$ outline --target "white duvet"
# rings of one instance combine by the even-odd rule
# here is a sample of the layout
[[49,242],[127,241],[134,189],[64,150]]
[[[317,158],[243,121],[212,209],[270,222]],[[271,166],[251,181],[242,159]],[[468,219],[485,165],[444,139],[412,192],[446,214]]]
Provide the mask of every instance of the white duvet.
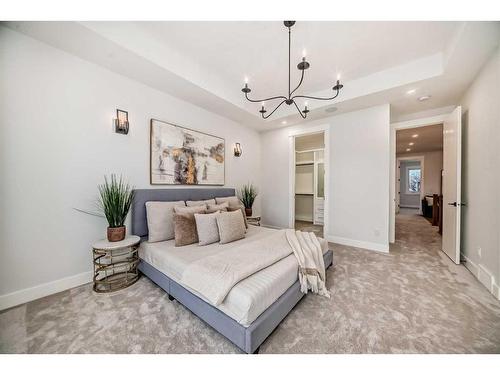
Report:
[[[298,280],[298,263],[294,255],[290,254],[281,260],[244,279],[236,284],[230,291],[222,303],[217,308],[244,326],[248,326],[292,285]],[[192,263],[221,252],[240,244],[251,242],[259,238],[263,238],[275,234],[277,230],[263,227],[249,226],[246,237],[236,242],[221,245],[217,243],[205,246],[194,244],[182,247],[175,247],[174,240],[152,243],[142,242],[139,251],[139,257],[179,284],[185,269]],[[318,239],[324,254],[328,249],[327,242],[323,239]],[[207,300],[194,290],[186,287],[201,298]]]

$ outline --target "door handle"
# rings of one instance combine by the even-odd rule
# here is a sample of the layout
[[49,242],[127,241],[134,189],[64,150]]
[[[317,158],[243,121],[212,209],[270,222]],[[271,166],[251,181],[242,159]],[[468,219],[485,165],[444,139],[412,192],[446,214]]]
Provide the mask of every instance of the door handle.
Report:
[[457,202],[452,202],[454,203],[449,203],[447,204],[455,207],[457,207]]

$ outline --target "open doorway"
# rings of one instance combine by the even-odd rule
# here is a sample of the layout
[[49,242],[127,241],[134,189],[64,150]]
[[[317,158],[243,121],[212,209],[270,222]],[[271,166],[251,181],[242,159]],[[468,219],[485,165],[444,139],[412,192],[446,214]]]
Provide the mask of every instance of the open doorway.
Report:
[[426,219],[430,225],[435,226],[437,231],[441,233],[442,211],[440,202],[442,198],[443,143],[443,124],[437,124],[428,126],[398,130],[396,132],[396,215],[419,215]]
[[294,152],[295,156],[294,177],[295,188],[294,189],[294,227],[298,230],[314,232],[318,237],[324,237],[325,209],[325,135],[323,131],[315,133],[296,136]]

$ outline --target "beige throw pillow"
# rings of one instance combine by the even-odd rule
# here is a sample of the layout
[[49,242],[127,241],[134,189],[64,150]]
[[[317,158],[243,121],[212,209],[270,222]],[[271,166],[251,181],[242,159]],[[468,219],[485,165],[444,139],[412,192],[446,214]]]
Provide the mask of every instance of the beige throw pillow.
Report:
[[212,213],[218,211],[228,211],[229,204],[227,203],[229,202],[225,202],[221,204],[209,204],[207,209],[207,213]]
[[198,241],[198,238],[194,213],[175,213],[174,218],[175,246],[183,246],[199,242]]
[[222,212],[216,216],[217,223],[219,234],[221,244],[227,243],[238,240],[245,237],[245,227],[243,217],[241,210],[237,210],[232,212]]
[[216,197],[215,199],[217,204],[221,204],[227,202],[229,206],[230,207],[234,207],[239,206],[242,204],[238,197],[236,196],[231,196],[229,197]]
[[190,207],[197,206],[212,205],[216,204],[216,203],[215,199],[211,199],[207,200],[191,201],[186,201],[186,206]]
[[197,233],[199,241],[199,245],[206,245],[217,242],[220,240],[216,217],[221,213],[217,211],[213,213],[201,214],[194,214],[196,225]]
[[206,206],[202,205],[204,206],[183,207],[174,207],[174,212],[177,213],[192,213],[190,214],[199,213],[205,213],[206,211]]
[[184,207],[185,205],[184,201],[167,202],[155,201],[149,201],[145,203],[146,207],[148,234],[148,242],[158,242],[168,240],[174,238],[174,224],[173,219],[174,213],[173,209],[176,207]]
[[238,206],[228,207],[227,211],[232,211],[241,210],[244,220],[245,229],[246,227],[248,230],[248,226],[246,214],[244,205],[239,204],[241,205]]

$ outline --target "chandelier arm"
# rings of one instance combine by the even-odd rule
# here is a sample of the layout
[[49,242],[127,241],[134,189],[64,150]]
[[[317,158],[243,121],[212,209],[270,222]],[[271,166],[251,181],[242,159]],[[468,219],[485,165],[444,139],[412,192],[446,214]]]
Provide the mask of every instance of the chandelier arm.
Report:
[[293,102],[297,110],[303,119],[305,119],[307,115],[302,113],[302,112],[298,106],[295,101]]
[[295,88],[292,92],[291,90],[290,96],[300,87],[303,81],[304,77],[305,70],[303,69],[302,71],[301,78],[299,83]]
[[248,101],[253,102],[262,102],[269,101],[277,99],[281,99],[285,100],[288,99],[284,96],[277,96],[264,99],[257,100],[251,99],[248,97],[248,93],[245,93],[245,96]]
[[292,96],[292,100],[294,100],[297,98],[303,98],[317,100],[332,100],[336,98],[339,94],[339,90],[337,90],[337,92],[333,97],[327,98],[316,97],[303,95],[297,95],[293,97]]
[[284,102],[285,104],[286,98],[269,114],[270,115],[265,116],[263,112],[262,114],[262,118],[265,119],[269,118]]

